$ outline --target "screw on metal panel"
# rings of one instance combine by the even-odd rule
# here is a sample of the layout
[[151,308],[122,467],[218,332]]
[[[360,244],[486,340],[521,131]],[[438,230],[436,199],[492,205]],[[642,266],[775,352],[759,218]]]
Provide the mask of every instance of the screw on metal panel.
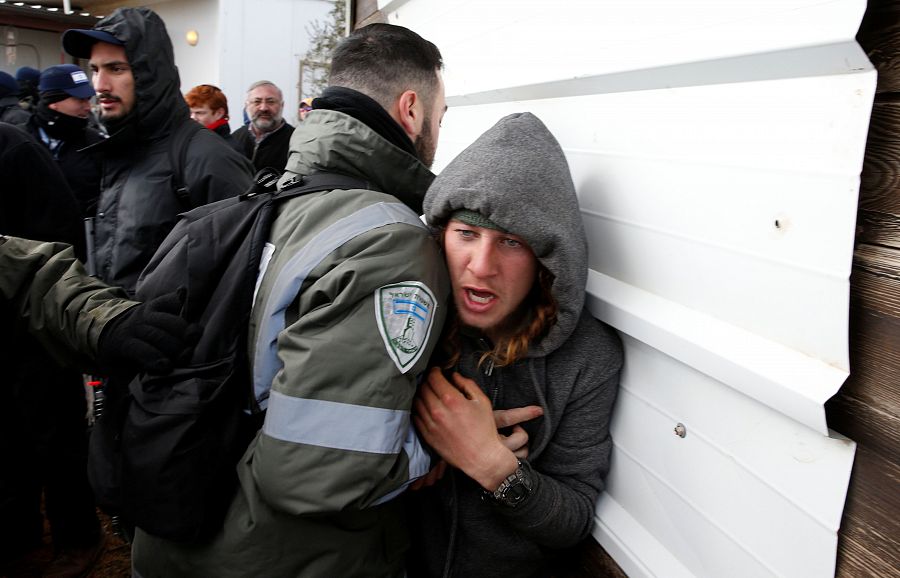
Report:
[[686,437],[686,430],[685,426],[681,423],[677,423],[674,429],[674,433],[678,436],[682,438]]

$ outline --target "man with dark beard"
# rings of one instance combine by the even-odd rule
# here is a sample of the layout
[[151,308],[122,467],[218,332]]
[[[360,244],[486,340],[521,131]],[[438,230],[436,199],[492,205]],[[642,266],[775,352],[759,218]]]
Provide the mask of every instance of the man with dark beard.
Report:
[[80,150],[105,140],[105,136],[88,125],[91,110],[90,99],[96,94],[85,72],[77,65],[65,64],[47,68],[41,73],[38,86],[39,96],[27,129],[37,141],[44,144],[58,164],[78,202],[82,218],[93,216],[100,191],[101,161],[99,154]]
[[[120,287],[133,297],[140,274],[176,222],[179,214],[199,206],[244,193],[252,182],[253,165],[217,135],[196,125],[182,96],[172,44],[162,19],[149,8],[120,8],[98,21],[92,29],[66,31],[62,39],[63,49],[72,56],[88,59],[102,122],[110,137],[90,148],[103,156],[101,189],[88,240],[88,270],[109,285]],[[99,505],[113,516],[122,511],[122,504],[115,469],[119,417],[114,410],[127,395],[127,385],[105,381],[100,390],[106,408],[92,428],[87,471]],[[120,519],[120,528],[129,533],[131,525],[127,519]]]
[[111,137],[93,147],[103,156],[102,188],[95,217],[92,259],[99,278],[109,284],[122,287],[132,296],[139,275],[174,224],[178,214],[195,207],[243,193],[251,184],[253,168],[250,163],[214,133],[199,128],[190,118],[190,111],[182,96],[172,46],[164,22],[149,8],[119,8],[88,30],[68,30],[63,37],[63,47],[70,55],[89,60],[93,83],[100,107],[100,119]]
[[257,170],[267,167],[284,170],[288,154],[290,140],[294,127],[285,121],[282,115],[284,101],[282,91],[272,82],[265,80],[254,82],[248,89],[245,104],[247,113],[250,119],[250,124],[237,129],[232,135],[235,140],[237,149],[250,159]]
[[266,411],[265,423],[237,466],[241,489],[235,491],[222,527],[209,539],[189,544],[170,542],[137,528],[132,554],[134,576],[144,578],[283,576],[310,578],[338,576],[404,576],[403,557],[409,542],[397,496],[429,468],[429,457],[412,430],[409,414],[419,375],[425,368],[443,321],[449,287],[445,266],[433,240],[419,218],[425,191],[435,176],[429,170],[445,107],[441,54],[434,45],[408,29],[386,24],[373,24],[354,31],[334,50],[329,85],[291,139],[290,156],[278,189],[285,190],[315,173],[330,172],[360,179],[359,188],[323,191],[292,197],[281,204],[269,234],[248,330],[255,398],[249,405]]

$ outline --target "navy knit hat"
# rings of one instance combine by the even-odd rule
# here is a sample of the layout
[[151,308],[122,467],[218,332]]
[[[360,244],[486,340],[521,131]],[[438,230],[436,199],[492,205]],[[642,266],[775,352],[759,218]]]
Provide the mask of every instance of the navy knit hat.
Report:
[[17,96],[20,90],[19,85],[15,78],[7,72],[0,71],[0,97],[4,97],[12,95]]
[[16,81],[24,81],[37,82],[41,74],[39,70],[29,66],[22,66],[17,70],[16,75]]
[[73,97],[80,98],[89,98],[94,96],[95,92],[85,72],[78,66],[71,64],[64,64],[49,67],[41,73],[38,89],[41,94],[61,91]]

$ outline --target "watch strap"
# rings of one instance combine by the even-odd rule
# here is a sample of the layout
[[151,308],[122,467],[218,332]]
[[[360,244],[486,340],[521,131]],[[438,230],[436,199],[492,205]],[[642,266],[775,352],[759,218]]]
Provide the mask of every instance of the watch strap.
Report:
[[485,490],[482,497],[487,501],[509,507],[515,508],[520,504],[530,495],[533,488],[533,484],[529,472],[523,465],[521,461],[517,459],[517,466],[514,472],[510,474],[507,478],[503,480],[496,490],[492,492]]

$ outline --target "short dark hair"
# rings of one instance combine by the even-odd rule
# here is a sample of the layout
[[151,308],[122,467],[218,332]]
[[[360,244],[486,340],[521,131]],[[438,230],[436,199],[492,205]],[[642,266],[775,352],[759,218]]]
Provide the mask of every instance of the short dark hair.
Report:
[[368,95],[387,110],[405,90],[414,90],[421,95],[426,102],[433,102],[438,83],[437,71],[443,68],[442,57],[437,47],[414,32],[401,26],[379,23],[375,23],[356,30],[340,43],[333,54],[329,80],[329,85],[350,88]]

